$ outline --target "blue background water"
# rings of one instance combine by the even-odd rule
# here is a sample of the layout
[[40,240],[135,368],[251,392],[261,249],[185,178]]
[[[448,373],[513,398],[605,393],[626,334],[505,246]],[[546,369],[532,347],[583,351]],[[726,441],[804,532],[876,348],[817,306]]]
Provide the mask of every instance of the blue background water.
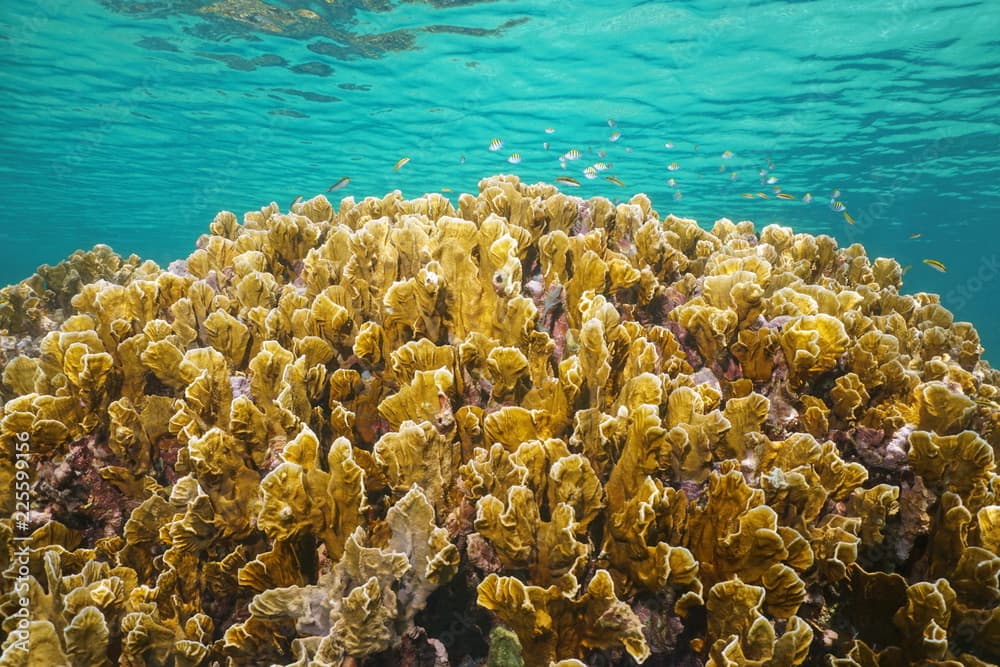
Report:
[[[330,197],[379,195],[398,187],[407,197],[443,188],[475,192],[479,177],[510,171],[531,182],[571,174],[582,182],[574,195],[620,197],[644,190],[659,212],[694,217],[707,226],[722,216],[834,235],[842,245],[861,241],[872,256],[892,256],[913,269],[905,277],[906,289],[939,292],[959,319],[974,320],[989,351],[1000,347],[1000,259],[997,160],[1000,155],[1000,44],[993,32],[1000,21],[998,2],[722,2],[390,1],[333,2],[44,0],[3,4],[0,10],[0,284],[15,281],[75,250],[102,242],[162,263],[187,255],[218,209],[244,211],[321,192],[343,175],[353,182]],[[579,174],[603,149],[626,188]],[[813,193],[813,203],[777,200],[759,170],[790,194]],[[826,204],[836,187],[857,224],[851,226]],[[572,147],[585,154],[562,171],[557,156]],[[947,275],[920,263],[927,257],[946,263]],[[486,150],[492,137],[504,139],[503,151]],[[404,155],[412,161],[395,174],[392,166]],[[524,157],[516,167],[505,160],[515,150]],[[773,195],[768,200],[740,196],[760,191]]]

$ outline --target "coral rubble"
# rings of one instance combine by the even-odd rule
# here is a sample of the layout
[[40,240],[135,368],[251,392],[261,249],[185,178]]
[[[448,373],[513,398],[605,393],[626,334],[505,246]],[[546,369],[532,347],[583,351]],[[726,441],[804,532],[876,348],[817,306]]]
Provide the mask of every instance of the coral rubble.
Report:
[[[977,332],[951,315],[933,294],[902,295],[899,264],[819,236],[721,219],[708,232],[690,219],[659,217],[643,194],[619,205],[497,175],[453,203],[440,196],[344,199],[337,210],[321,195],[281,212],[275,203],[243,217],[220,212],[192,255],[165,270],[99,247],[0,292],[3,355],[0,484],[14,483],[16,442],[29,441],[32,469],[27,573],[20,577],[13,536],[25,526],[0,520],[2,665],[24,665],[16,609],[28,600],[31,665],[501,665],[664,664],[691,665],[983,665],[1000,660],[1000,487],[995,461],[1000,439],[1000,374],[983,362]],[[14,499],[3,494],[4,516],[15,513]]]

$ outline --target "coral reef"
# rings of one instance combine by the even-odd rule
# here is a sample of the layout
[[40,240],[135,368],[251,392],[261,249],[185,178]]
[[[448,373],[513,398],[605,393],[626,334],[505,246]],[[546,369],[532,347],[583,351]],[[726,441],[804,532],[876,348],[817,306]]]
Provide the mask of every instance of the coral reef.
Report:
[[[337,209],[321,195],[282,212],[275,203],[243,216],[220,212],[188,258],[165,269],[99,247],[0,292],[0,324],[5,330],[0,485],[13,485],[17,442],[31,443],[30,534],[9,519],[0,520],[0,610],[4,619],[0,665],[25,665],[16,611],[28,600],[32,665],[586,665],[983,665],[1000,660],[1000,484],[995,461],[1000,439],[1000,374],[985,363],[974,327],[954,320],[935,294],[902,294],[899,264],[783,227],[719,220],[709,232],[688,218],[659,217],[643,194],[616,205],[497,175],[453,203],[440,196],[344,199]],[[14,499],[3,494],[4,517],[15,512]],[[28,553],[25,572],[14,549]]]

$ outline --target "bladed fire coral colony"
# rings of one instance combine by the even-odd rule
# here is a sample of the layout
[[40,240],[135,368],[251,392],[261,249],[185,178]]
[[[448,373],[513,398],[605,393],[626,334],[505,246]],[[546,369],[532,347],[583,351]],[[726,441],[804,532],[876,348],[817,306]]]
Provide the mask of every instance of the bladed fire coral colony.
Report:
[[[29,597],[31,665],[628,665],[983,665],[1000,660],[1000,481],[994,459],[1000,440],[1000,374],[982,361],[978,334],[928,294],[901,295],[901,266],[830,238],[721,219],[708,232],[691,220],[657,214],[643,194],[621,204],[569,196],[550,186],[497,175],[453,204],[441,196],[344,199],[337,212],[323,195],[297,203],[285,214],[274,203],[243,218],[220,212],[192,255],[165,270],[98,245],[0,292],[4,363],[0,485],[12,488],[16,443],[27,436],[31,450],[30,572],[18,590],[17,525],[0,521],[4,644],[0,665],[25,664],[16,636],[19,597]],[[16,512],[11,494],[2,494],[5,517]]]

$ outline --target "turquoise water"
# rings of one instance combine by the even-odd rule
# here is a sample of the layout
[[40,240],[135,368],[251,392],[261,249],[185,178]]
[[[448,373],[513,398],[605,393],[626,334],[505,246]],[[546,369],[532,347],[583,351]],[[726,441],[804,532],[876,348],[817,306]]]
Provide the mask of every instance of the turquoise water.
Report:
[[[992,32],[1000,22],[1000,3],[897,1],[879,7],[863,2],[475,2],[462,0],[325,2],[43,0],[0,7],[0,207],[0,284],[16,281],[74,251],[101,243],[165,263],[188,254],[218,209],[240,212],[319,193],[346,175],[352,182],[330,197],[380,195],[397,188],[407,197],[434,190],[475,191],[479,177],[510,171],[531,182],[570,175],[582,183],[573,194],[614,198],[646,191],[659,212],[694,217],[707,226],[720,217],[790,225],[799,231],[834,235],[842,245],[862,242],[872,256],[891,256],[911,267],[905,289],[938,292],[957,318],[974,321],[994,362],[1000,342],[1000,229],[998,225],[1000,134],[1000,43]],[[613,166],[590,181],[580,171],[598,160]],[[835,188],[856,225],[828,206]],[[558,157],[572,148],[583,154],[562,169]],[[948,273],[937,272],[921,260],[943,261]],[[503,139],[501,151],[487,150],[493,137]],[[602,178],[611,173],[625,184],[620,187]],[[394,173],[393,165],[404,156],[411,161]],[[797,199],[777,199],[775,186]],[[506,160],[515,151],[523,157],[515,166]]]

